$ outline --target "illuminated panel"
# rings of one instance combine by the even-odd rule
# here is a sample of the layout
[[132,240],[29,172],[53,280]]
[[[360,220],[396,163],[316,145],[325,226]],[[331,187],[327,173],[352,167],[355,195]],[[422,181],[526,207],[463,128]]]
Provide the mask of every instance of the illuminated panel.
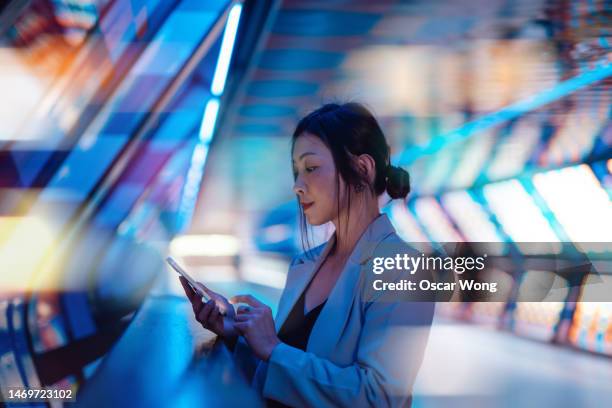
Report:
[[[106,100],[115,85],[124,79],[129,83],[136,75],[141,77],[136,85],[142,87],[139,92],[140,103],[145,104],[145,95],[151,95],[155,86],[164,86],[165,77],[171,78],[181,66],[182,60],[194,42],[200,41],[202,35],[201,28],[206,28],[211,18],[217,18],[222,2],[208,2],[196,8],[184,3],[177,7],[175,3],[152,0],[145,3],[114,2],[103,16],[98,26],[89,37],[86,46],[82,47],[74,61],[37,107],[36,118],[25,130],[24,138],[45,135],[44,145],[51,151],[66,136],[66,132],[78,123],[87,122],[101,105],[117,104]],[[132,109],[124,109],[115,117],[110,117],[108,128],[117,127],[138,117],[130,112],[139,112],[139,105]],[[180,25],[194,27],[193,33],[187,34],[176,27]],[[141,67],[132,67],[129,75],[127,70],[138,56]],[[189,23],[186,12],[188,8],[193,15],[193,20]]]
[[[50,188],[66,192],[64,196],[70,200],[82,200],[88,195],[91,189],[106,170],[111,161],[133,133],[154,102],[158,99],[164,89],[194,50],[204,34],[217,16],[217,12],[207,10],[199,12],[193,9],[184,9],[180,7],[171,15],[124,81],[112,101],[108,103],[67,159],[62,168],[49,184]],[[195,28],[188,33],[178,27],[189,26]],[[175,63],[168,64],[169,59]],[[160,65],[166,68],[160,70]]]
[[469,241],[476,242],[504,242],[497,232],[495,227],[482,207],[473,200],[468,192],[464,191],[454,191],[446,194],[441,197],[442,204],[449,213],[463,234]]
[[533,180],[534,184],[559,222],[564,228],[571,239],[576,242],[612,242],[612,204],[607,194],[588,165],[582,165],[541,173],[534,176]]
[[[109,9],[103,16],[97,28],[92,34],[88,42],[88,46],[83,48],[68,71],[49,96],[42,104],[38,114],[49,110],[53,115],[57,115],[63,129],[67,130],[73,125],[78,115],[88,104],[104,102],[93,99],[99,91],[104,90],[107,85],[103,82],[113,80],[125,73],[123,69],[130,64],[134,52],[149,40],[152,33],[156,31],[171,9],[171,4],[157,0],[141,3],[114,2]],[[72,111],[73,115],[67,113]]]
[[607,116],[598,115],[596,111],[586,111],[570,112],[550,143],[548,150],[544,153],[542,163],[545,166],[567,162],[575,162],[582,159],[592,150],[594,143],[598,136],[603,122],[608,121]]
[[[115,228],[125,217],[147,187],[169,159],[176,151],[177,145],[197,133],[198,120],[201,116],[201,107],[192,108],[192,113],[184,107],[179,107],[174,114],[168,114],[166,120],[153,135],[153,139],[143,146],[143,150],[121,177],[117,187],[105,201],[96,215],[95,225]],[[182,97],[177,99],[181,101],[195,97],[199,99],[200,105],[209,95],[207,91],[197,86],[191,86],[189,92],[195,94],[189,98]],[[170,111],[175,111],[173,106]]]
[[[114,227],[123,220],[145,188],[153,179],[168,158],[174,151],[178,142],[194,134],[198,135],[198,142],[193,150],[190,168],[187,174],[179,214],[179,225],[185,225],[190,218],[197,195],[208,151],[208,146],[212,140],[216,118],[219,108],[219,98],[210,99],[209,84],[197,78],[186,87],[185,93],[175,97],[176,102],[166,114],[167,118],[148,144],[145,151],[141,154],[122,177],[121,184],[97,215],[96,224]],[[199,64],[199,71],[216,66],[210,88],[222,92],[238,26],[242,6],[238,4],[233,6],[229,13],[223,36],[212,49],[216,49],[220,44],[220,54],[210,53]],[[201,104],[208,99],[202,115]],[[197,124],[198,119],[201,123],[198,133]]]
[[[174,151],[178,144],[184,140],[190,133],[193,129],[197,127],[202,116],[201,107],[197,109],[191,108],[178,107],[171,109],[172,113],[164,114],[166,118],[155,133],[153,140],[151,140],[149,148],[155,151]],[[195,89],[190,92],[189,97],[199,97],[201,103],[204,98],[208,96],[207,93],[199,89]]]
[[428,242],[429,240],[426,235],[421,229],[417,222],[408,210],[404,202],[395,202],[391,205],[390,212],[391,220],[397,230],[398,234],[404,240],[408,242]]
[[496,154],[487,171],[487,177],[491,180],[497,180],[517,175],[522,172],[526,163],[539,140],[542,132],[541,126],[537,121],[526,119],[522,119],[512,129],[512,134],[508,137],[502,140],[497,147]]
[[[118,234],[139,239],[150,239],[150,232],[151,224],[157,224],[165,212],[174,214],[177,208],[181,193],[192,154],[193,144],[186,144],[173,154],[158,174],[152,186],[144,194],[144,199],[138,200],[130,211],[129,215],[122,221],[117,230]],[[167,233],[168,226],[164,226],[164,234]]]
[[[57,241],[66,223],[85,199],[92,200],[90,196],[98,181],[105,173],[117,155],[136,131],[142,119],[149,114],[153,105],[176,75],[218,18],[222,10],[222,4],[204,4],[201,9],[190,3],[180,3],[147,47],[111,99],[84,133],[59,170],[50,181],[30,211],[34,214],[43,214],[52,221],[46,241],[37,244],[37,251],[29,251],[29,256],[23,258],[24,267],[17,269],[10,267],[14,260],[0,253],[0,269],[18,271],[21,285],[25,284],[37,268],[43,269],[35,283],[41,287],[58,285],[52,273],[44,273],[55,267],[48,259],[53,257],[52,244]],[[19,244],[21,237],[16,231],[5,248]],[[162,71],[158,70],[160,65],[165,67]],[[23,232],[28,229],[16,229]],[[168,65],[170,59],[174,63]]]
[[431,237],[437,242],[463,242],[462,238],[452,225],[443,210],[438,203],[435,198],[429,197],[417,199],[415,203],[414,208],[417,217],[425,227]]
[[[33,120],[26,121],[19,131],[17,142],[10,148],[14,151],[24,149],[27,153],[13,156],[23,184],[29,185],[42,170],[50,171],[44,165],[62,141],[66,141],[68,135],[79,136],[83,130],[79,128],[89,122],[100,106],[104,104],[114,86],[122,80],[131,64],[138,55],[136,51],[144,48],[174,5],[168,2],[153,0],[143,4],[134,4],[123,2],[116,2],[110,6],[78,52],[71,62],[40,100],[34,111],[28,113]],[[34,156],[26,150],[32,147],[27,143],[27,139],[38,139],[38,150]]]
[[[217,115],[219,108],[219,101],[216,97],[207,101],[204,111],[198,135],[199,140],[194,149],[190,166],[184,188],[182,200],[179,209],[179,229],[188,224],[193,211],[199,188],[210,143],[212,139]],[[220,46],[220,52],[217,58],[213,58],[210,62],[217,61],[210,89],[213,94],[217,94],[223,91],[223,86],[226,77],[238,27],[242,6],[238,4],[231,7]],[[160,163],[171,153],[167,150],[158,152],[148,150],[141,158],[142,164],[132,169],[133,176],[129,177],[130,191],[141,192],[151,179],[152,174],[156,173],[156,159]],[[137,196],[130,200],[126,200],[120,195],[120,206],[111,207],[106,218],[111,220],[112,224],[116,224],[122,220]],[[193,105],[199,110],[200,104],[208,98],[208,94],[197,89],[201,84],[197,83],[190,86],[190,93],[197,94]],[[207,65],[208,60],[204,59],[200,66]],[[162,67],[168,64],[153,64]],[[143,174],[149,174],[148,178],[143,177]],[[142,64],[143,70],[147,64]]]
[[[558,238],[541,212],[519,181],[515,180],[501,182],[487,185],[482,190],[491,209],[508,235],[518,244],[520,249],[525,253],[540,252],[551,252],[558,253],[561,248]],[[535,243],[541,243],[544,245],[523,245],[530,242]]]
[[465,188],[470,187],[479,175],[490,156],[490,154],[496,141],[493,132],[488,131],[468,141],[463,156],[458,164],[449,184],[451,188]]

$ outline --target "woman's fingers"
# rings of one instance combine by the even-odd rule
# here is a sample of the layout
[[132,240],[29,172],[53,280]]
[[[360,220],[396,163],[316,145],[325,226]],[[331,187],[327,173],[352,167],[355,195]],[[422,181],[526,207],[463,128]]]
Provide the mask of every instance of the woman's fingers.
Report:
[[233,296],[230,300],[230,303],[245,303],[251,306],[256,307],[262,307],[266,305],[262,303],[255,298],[251,295],[235,295],[237,296]]
[[236,313],[237,314],[239,314],[248,313],[252,311],[252,308],[249,306],[245,305],[241,305],[237,308]]
[[253,314],[249,313],[245,313],[241,314],[237,314],[234,318],[234,320],[238,322],[242,322],[247,321],[253,317]]
[[197,315],[203,307],[204,304],[201,297],[197,296],[195,296],[191,301],[194,313]]
[[221,316],[219,308],[215,305],[209,317],[209,321],[213,322],[217,322],[218,320]]
[[248,330],[250,322],[242,322],[234,321],[233,325],[236,330],[238,330],[239,333],[244,334],[246,330]]
[[208,302],[205,303],[203,308],[199,311],[198,316],[197,314],[198,321],[203,324],[207,324],[210,314],[212,311],[214,307],[214,301],[212,300]]

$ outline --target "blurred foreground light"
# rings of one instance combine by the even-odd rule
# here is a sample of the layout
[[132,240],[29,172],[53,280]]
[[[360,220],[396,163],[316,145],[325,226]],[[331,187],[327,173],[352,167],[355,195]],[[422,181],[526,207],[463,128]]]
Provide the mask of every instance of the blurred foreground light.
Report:
[[30,289],[32,275],[37,269],[45,254],[51,249],[54,242],[54,235],[51,227],[43,218],[31,216],[24,217],[0,217],[0,272],[0,292],[21,291]]
[[170,242],[170,251],[172,255],[179,256],[207,256],[211,257],[230,256],[237,255],[239,248],[239,243],[236,237],[229,235],[212,234],[210,235],[185,235],[177,237]]
[[282,289],[285,287],[287,274],[287,264],[285,260],[269,257],[253,255],[245,255],[242,264],[241,278],[249,282],[278,289]]
[[279,224],[269,226],[263,229],[262,233],[262,237],[265,243],[280,243],[292,238],[292,231],[288,225]]
[[24,125],[29,115],[35,108],[40,99],[44,93],[46,84],[45,78],[37,77],[33,71],[21,61],[17,54],[7,47],[0,47],[0,86],[2,101],[2,109],[0,109],[0,140],[22,140],[26,138],[32,139],[32,135],[26,132],[18,132],[19,128]]

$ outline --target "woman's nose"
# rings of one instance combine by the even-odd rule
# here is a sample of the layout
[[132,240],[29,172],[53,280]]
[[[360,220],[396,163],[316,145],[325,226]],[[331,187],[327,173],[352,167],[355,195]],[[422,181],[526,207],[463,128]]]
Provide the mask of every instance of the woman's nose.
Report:
[[295,181],[293,186],[293,190],[295,194],[300,195],[304,194],[305,190],[304,185],[301,179],[302,178],[298,176]]

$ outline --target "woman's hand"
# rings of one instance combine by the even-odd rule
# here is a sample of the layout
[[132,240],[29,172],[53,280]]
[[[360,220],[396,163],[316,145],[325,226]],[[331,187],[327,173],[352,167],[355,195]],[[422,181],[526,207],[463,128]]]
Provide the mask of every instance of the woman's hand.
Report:
[[[204,304],[201,297],[190,285],[185,278],[179,277],[180,281],[187,296],[191,303],[196,319],[201,323],[203,327],[211,331],[221,337],[231,342],[239,335],[233,324],[233,320],[235,315],[233,306],[228,301],[225,297],[209,289],[205,286],[198,282],[198,288],[209,296],[212,299]],[[226,316],[221,316],[221,311],[225,312]]]
[[239,333],[243,335],[256,356],[265,361],[268,360],[273,350],[280,342],[277,336],[271,310],[270,308],[250,295],[238,295],[230,299],[230,303],[245,303],[249,305],[248,309],[240,306],[234,319],[234,326]]

